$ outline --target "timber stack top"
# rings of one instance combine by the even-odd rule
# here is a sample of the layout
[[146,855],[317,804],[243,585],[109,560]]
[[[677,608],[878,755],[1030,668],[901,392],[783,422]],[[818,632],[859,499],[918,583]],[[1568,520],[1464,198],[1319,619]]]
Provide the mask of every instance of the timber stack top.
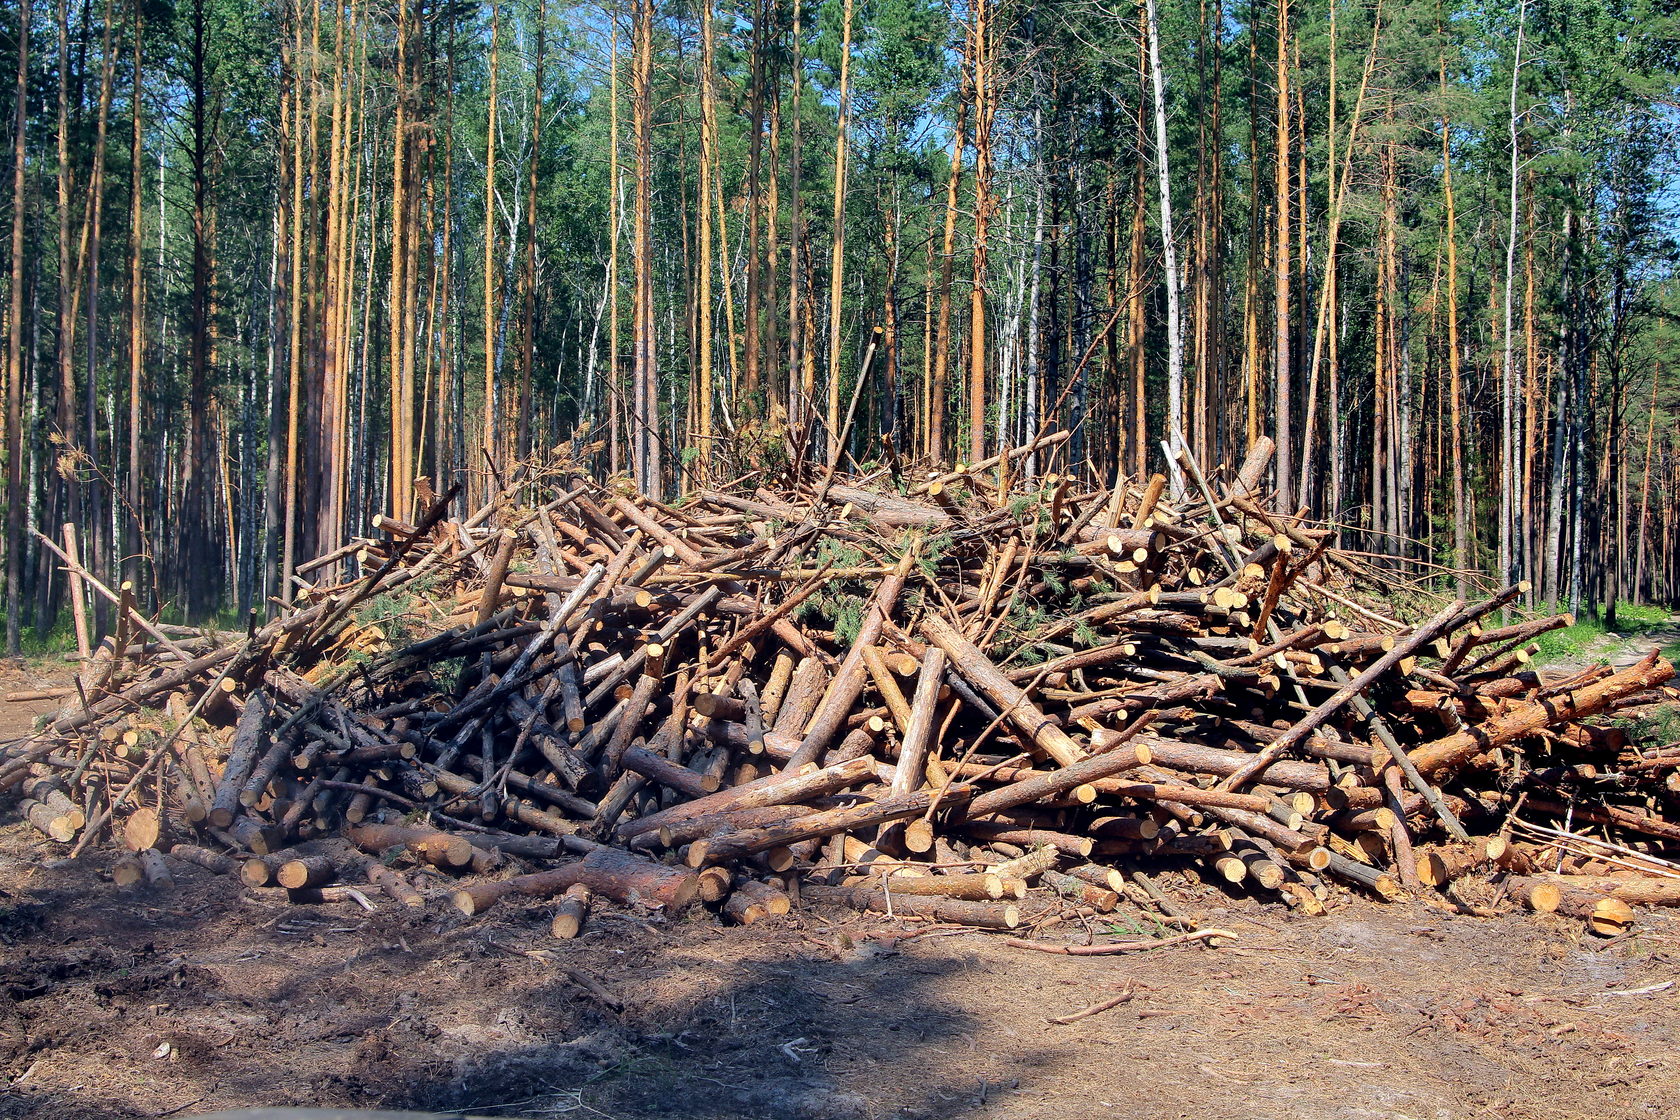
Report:
[[[1042,934],[1077,916],[1142,906],[1202,938],[1188,901],[1198,881],[1314,913],[1353,901],[1417,898],[1479,914],[1513,904],[1578,916],[1602,933],[1626,929],[1639,906],[1680,903],[1679,746],[1641,748],[1606,718],[1674,700],[1674,668],[1654,655],[1630,667],[1548,676],[1531,664],[1534,638],[1569,621],[1518,612],[1521,585],[1446,601],[1418,574],[1337,548],[1330,532],[1267,506],[1264,440],[1235,478],[1207,478],[1181,453],[1174,475],[1097,488],[1076,477],[1027,476],[1029,448],[941,475],[889,471],[736,481],[670,505],[561,471],[523,473],[476,512],[453,511],[454,493],[300,568],[295,602],[244,634],[163,627],[68,560],[73,574],[119,605],[119,628],[84,666],[59,715],[0,755],[0,784],[34,826],[68,851],[115,848],[114,879],[163,888],[189,863],[304,903],[453,907],[470,916],[509,898],[554,899],[554,934],[573,937],[603,901],[671,914],[704,906],[745,924],[811,905],[855,907],[909,919]],[[1067,437],[1057,432],[1029,450],[1044,457]]]

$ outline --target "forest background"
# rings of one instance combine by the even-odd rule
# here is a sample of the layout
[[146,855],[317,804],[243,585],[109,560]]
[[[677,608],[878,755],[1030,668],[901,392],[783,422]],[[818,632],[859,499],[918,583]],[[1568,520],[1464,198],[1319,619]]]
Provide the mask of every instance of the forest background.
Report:
[[453,483],[478,496],[517,460],[564,458],[667,497],[800,456],[873,462],[976,461],[1057,425],[1073,437],[1029,467],[1098,478],[1163,469],[1162,440],[1181,439],[1208,468],[1235,463],[1258,435],[1275,438],[1278,503],[1338,525],[1343,542],[1412,577],[1454,584],[1472,571],[1533,582],[1532,598],[1580,613],[1680,599],[1680,283],[1676,279],[1680,4],[1673,0],[1144,0],[1144,4],[1050,0],[492,0],[29,0],[0,17],[5,188],[1,196],[7,650],[60,624],[67,596],[59,561],[30,531],[72,540],[91,570],[193,620],[291,595],[293,567]]

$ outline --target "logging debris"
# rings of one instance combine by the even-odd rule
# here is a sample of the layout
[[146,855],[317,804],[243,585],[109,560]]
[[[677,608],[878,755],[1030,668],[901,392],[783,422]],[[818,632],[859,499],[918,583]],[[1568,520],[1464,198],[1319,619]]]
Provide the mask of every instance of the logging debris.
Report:
[[1673,667],[1657,657],[1555,677],[1532,665],[1533,638],[1569,620],[1517,612],[1522,586],[1445,602],[1420,579],[1337,547],[1331,531],[1268,508],[1260,484],[1271,449],[1262,439],[1235,478],[1211,481],[1180,453],[1175,500],[1160,476],[1094,488],[1075,476],[1024,477],[1027,455],[1053,452],[1061,435],[972,467],[919,478],[885,471],[698,490],[673,506],[561,470],[520,470],[487,505],[458,516],[454,490],[299,569],[290,603],[243,633],[162,627],[62,553],[70,577],[116,604],[118,621],[42,729],[0,752],[0,783],[32,826],[76,854],[108,839],[125,850],[114,877],[168,888],[171,864],[189,863],[301,901],[368,900],[352,883],[407,907],[448,904],[468,916],[518,901],[548,906],[556,938],[574,938],[605,901],[675,913],[698,903],[746,925],[815,903],[988,929],[1026,931],[1131,905],[1158,913],[1185,943],[1230,937],[1197,927],[1161,876],[1170,872],[1316,914],[1354,894],[1385,901],[1454,890],[1473,877],[1514,905],[1579,916],[1600,933],[1625,930],[1637,905],[1680,905],[1680,747],[1643,749],[1606,718],[1674,700]]

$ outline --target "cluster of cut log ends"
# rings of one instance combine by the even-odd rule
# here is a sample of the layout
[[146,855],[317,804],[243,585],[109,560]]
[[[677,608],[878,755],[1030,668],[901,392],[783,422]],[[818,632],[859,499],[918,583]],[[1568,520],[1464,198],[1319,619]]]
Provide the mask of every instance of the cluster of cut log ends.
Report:
[[943,475],[812,479],[774,491],[705,491],[678,508],[580,479],[515,477],[493,503],[453,518],[448,494],[412,523],[380,517],[377,531],[301,568],[295,604],[243,634],[161,627],[65,556],[72,577],[115,604],[119,627],[84,666],[58,717],[0,757],[0,787],[17,791],[27,821],[77,854],[109,836],[121,840],[116,881],[168,884],[173,863],[190,863],[303,902],[388,898],[412,908],[442,896],[468,916],[512,899],[552,907],[556,935],[576,935],[594,898],[674,913],[700,901],[745,924],[805,901],[985,928],[1035,927],[1132,904],[1193,925],[1160,873],[1177,873],[1318,914],[1348,891],[1383,900],[1421,894],[1482,912],[1490,901],[1455,895],[1455,882],[1480,872],[1504,899],[1624,929],[1633,906],[1680,903],[1680,866],[1669,863],[1680,746],[1644,750],[1593,719],[1671,699],[1672,666],[1656,658],[1552,680],[1529,665],[1533,639],[1567,618],[1500,620],[1524,589],[1446,604],[1417,626],[1389,618],[1380,592],[1398,578],[1332,546],[1326,532],[1268,510],[1257,492],[1265,446],[1227,486],[1210,482],[1182,456],[1183,500],[1168,502],[1161,476],[1092,492],[1070,477],[1011,483],[1025,450]]

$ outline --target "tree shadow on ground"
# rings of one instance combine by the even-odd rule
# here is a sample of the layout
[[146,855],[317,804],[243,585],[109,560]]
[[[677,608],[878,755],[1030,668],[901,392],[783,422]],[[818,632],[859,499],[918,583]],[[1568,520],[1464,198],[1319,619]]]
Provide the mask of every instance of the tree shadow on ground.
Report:
[[[875,927],[840,914],[838,927],[803,913],[750,928],[725,928],[701,913],[674,922],[603,910],[577,942],[554,941],[541,907],[469,921],[435,905],[418,913],[384,903],[375,915],[254,899],[229,878],[183,870],[174,892],[119,891],[103,879],[104,857],[94,854],[48,872],[24,863],[14,842],[0,867],[0,1120],[116,1120],[267,1106],[402,1108],[502,1117],[773,1117],[783,1120],[966,1116],[1055,1073],[1056,1059],[1021,1037],[1017,1053],[976,1052],[977,1022],[960,998],[977,963],[950,941],[936,954],[867,937]],[[31,842],[27,854],[41,861],[63,850]]]

